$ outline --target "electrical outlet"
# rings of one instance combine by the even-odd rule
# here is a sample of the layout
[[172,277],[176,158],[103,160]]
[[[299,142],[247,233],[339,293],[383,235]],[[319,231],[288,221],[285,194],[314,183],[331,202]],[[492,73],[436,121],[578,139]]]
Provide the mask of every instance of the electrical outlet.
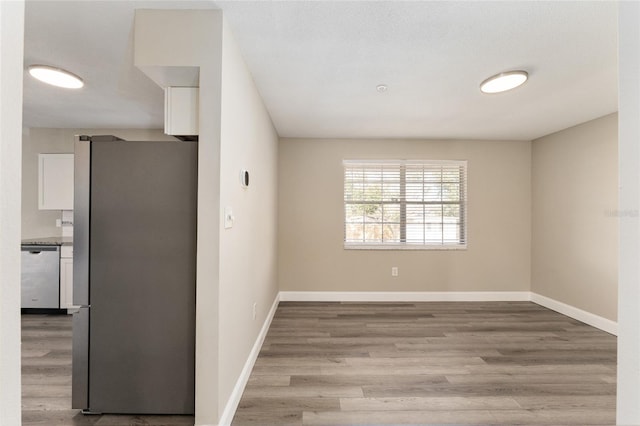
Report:
[[257,304],[255,301],[253,304],[252,311],[252,315],[254,320],[256,319],[257,311]]
[[395,267],[395,266],[391,268],[391,274],[393,277],[397,277],[398,275],[398,267]]

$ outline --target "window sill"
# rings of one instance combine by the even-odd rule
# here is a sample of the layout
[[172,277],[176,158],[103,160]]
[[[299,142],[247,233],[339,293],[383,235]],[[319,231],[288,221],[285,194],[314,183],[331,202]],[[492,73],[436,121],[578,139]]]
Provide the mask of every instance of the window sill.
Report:
[[453,251],[463,250],[467,250],[467,244],[459,245],[422,245],[400,244],[368,244],[344,243],[344,250],[406,250],[446,251],[455,250]]

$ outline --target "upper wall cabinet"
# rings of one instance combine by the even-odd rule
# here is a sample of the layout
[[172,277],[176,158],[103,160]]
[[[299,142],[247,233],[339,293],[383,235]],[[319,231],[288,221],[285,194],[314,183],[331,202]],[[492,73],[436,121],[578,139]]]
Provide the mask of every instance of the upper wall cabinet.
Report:
[[74,176],[74,154],[39,154],[38,167],[39,173],[38,196],[38,208],[42,210],[73,210]]
[[199,134],[198,114],[199,90],[197,87],[167,87],[165,90],[165,133],[169,135],[180,136],[193,136]]

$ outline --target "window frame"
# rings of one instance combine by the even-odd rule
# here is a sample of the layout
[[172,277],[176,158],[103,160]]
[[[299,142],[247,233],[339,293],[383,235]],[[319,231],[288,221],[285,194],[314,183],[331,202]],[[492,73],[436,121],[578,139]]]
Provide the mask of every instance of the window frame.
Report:
[[[462,160],[359,160],[343,159],[343,243],[344,249],[367,250],[466,250],[468,246],[468,223],[467,219],[468,203],[468,160]],[[350,165],[354,169],[376,166],[391,167],[397,166],[399,170],[400,197],[397,202],[383,200],[366,203],[374,200],[362,200],[360,204],[374,204],[383,206],[390,204],[400,206],[400,216],[398,224],[400,228],[400,241],[347,242],[347,206],[360,203],[346,200],[347,171]],[[425,237],[422,244],[413,242],[407,242],[407,205],[438,205],[442,206],[447,205],[459,205],[459,216],[458,231],[460,236],[457,243],[448,243],[442,238],[440,243],[425,243]],[[459,196],[459,201],[445,201],[441,199],[437,201],[412,201],[407,199],[406,187],[407,183],[406,171],[413,166],[431,166],[442,169],[443,167],[458,168],[461,174],[458,184]],[[444,225],[443,213],[440,224]],[[385,223],[383,218],[380,223],[383,227]],[[439,185],[446,183],[441,180]],[[428,224],[424,221],[423,226]],[[424,179],[420,182],[424,184]]]

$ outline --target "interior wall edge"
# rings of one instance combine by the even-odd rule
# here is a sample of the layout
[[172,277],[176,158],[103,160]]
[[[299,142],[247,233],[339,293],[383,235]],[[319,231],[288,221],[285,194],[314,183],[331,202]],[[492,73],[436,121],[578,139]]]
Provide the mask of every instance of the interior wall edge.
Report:
[[21,425],[21,366],[20,273],[21,173],[22,102],[23,98],[22,80],[23,72],[24,1],[0,1],[0,194],[0,425]]
[[618,314],[617,318],[619,327],[617,392],[616,396],[617,424],[635,425],[640,424],[640,357],[640,276],[638,261],[640,257],[640,171],[640,120],[640,33],[640,2],[618,2],[618,53],[619,115],[618,120],[619,142],[618,163],[619,201],[618,210],[624,213],[619,221],[618,298]]

